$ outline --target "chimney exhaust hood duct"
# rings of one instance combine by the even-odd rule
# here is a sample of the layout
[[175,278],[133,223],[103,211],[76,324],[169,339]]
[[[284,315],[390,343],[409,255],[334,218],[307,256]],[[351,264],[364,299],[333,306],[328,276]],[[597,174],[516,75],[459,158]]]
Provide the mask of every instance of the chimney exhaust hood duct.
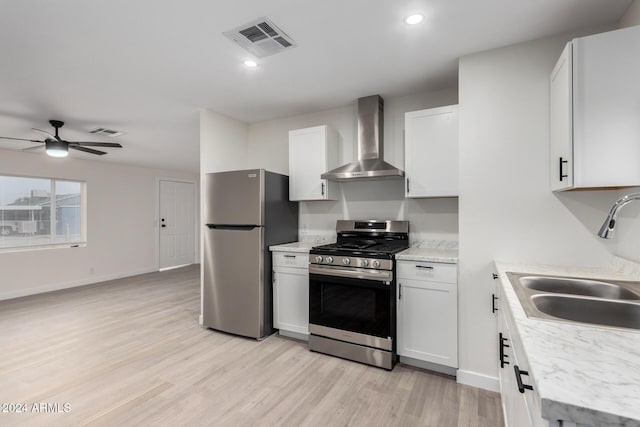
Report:
[[383,160],[383,139],[384,127],[383,122],[384,100],[379,95],[367,96],[357,100],[358,128],[358,160],[347,164],[322,174],[320,178],[335,181],[349,181],[358,179],[403,178],[404,172]]

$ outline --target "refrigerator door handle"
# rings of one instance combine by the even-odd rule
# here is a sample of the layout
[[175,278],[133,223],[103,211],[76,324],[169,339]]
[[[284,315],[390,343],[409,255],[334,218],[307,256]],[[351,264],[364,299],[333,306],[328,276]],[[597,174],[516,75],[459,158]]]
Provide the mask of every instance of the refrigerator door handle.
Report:
[[209,229],[230,230],[249,231],[262,226],[256,225],[237,225],[215,224],[206,224],[206,225]]

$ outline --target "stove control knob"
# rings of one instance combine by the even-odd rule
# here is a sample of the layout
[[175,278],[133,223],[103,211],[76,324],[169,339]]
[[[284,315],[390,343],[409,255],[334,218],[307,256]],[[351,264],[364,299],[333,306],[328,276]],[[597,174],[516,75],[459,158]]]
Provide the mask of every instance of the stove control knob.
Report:
[[317,256],[316,255],[315,260],[317,263],[321,263],[323,261],[323,257],[321,256]]
[[333,262],[333,258],[330,256],[325,259],[325,260],[327,264],[332,264]]
[[365,260],[361,260],[361,267],[367,267],[369,262],[367,261],[369,260],[363,259]]
[[350,258],[343,258],[342,261],[344,265],[350,265],[351,261]]
[[376,260],[375,259],[372,263],[372,266],[375,268],[379,268],[380,266],[380,261]]

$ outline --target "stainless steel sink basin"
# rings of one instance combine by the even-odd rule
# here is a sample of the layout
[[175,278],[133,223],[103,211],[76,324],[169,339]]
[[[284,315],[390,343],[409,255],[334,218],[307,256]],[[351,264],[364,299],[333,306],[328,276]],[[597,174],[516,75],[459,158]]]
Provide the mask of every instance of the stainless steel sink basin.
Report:
[[532,276],[524,276],[519,278],[520,284],[529,289],[546,292],[589,296],[608,299],[639,300],[639,295],[617,284],[594,280],[570,278],[566,277]]
[[524,273],[506,272],[508,277],[528,317],[541,319],[566,321],[574,323],[583,323],[600,326],[640,330],[640,282],[539,275]]
[[596,324],[606,326],[640,329],[640,304],[631,302],[596,299],[594,298],[579,298],[562,295],[538,294],[531,296],[531,300],[536,308],[542,312],[554,317],[577,322]]

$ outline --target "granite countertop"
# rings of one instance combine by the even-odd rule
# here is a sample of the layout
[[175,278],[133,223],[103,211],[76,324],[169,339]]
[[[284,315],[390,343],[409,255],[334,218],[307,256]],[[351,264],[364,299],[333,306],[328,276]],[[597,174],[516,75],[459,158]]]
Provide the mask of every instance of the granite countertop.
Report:
[[619,271],[603,269],[515,264],[495,261],[502,289],[502,304],[508,304],[529,365],[529,371],[534,382],[534,389],[540,398],[542,417],[551,420],[565,420],[580,424],[595,426],[640,426],[640,331],[583,325],[558,321],[535,319],[527,317],[505,272],[513,272],[624,280],[639,280],[634,271],[619,267]]

